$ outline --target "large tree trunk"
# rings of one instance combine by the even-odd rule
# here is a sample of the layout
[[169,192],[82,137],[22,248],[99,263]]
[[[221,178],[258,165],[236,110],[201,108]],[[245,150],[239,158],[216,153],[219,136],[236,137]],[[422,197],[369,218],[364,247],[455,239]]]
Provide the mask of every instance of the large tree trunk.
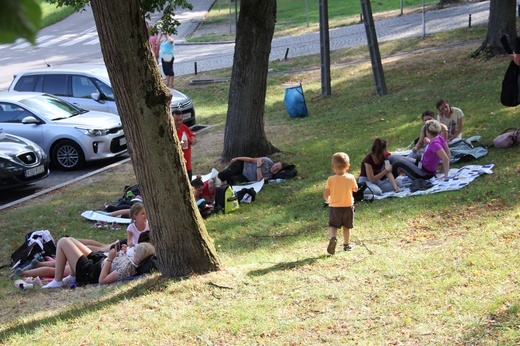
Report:
[[226,160],[239,156],[247,156],[256,157],[268,155],[278,151],[267,139],[264,128],[264,120],[265,100],[269,57],[274,29],[276,13],[276,0],[242,0],[240,6],[240,13],[238,22],[234,57],[229,97],[222,158]]
[[201,273],[217,270],[221,264],[196,205],[187,176],[184,161],[170,113],[170,102],[171,94],[162,81],[148,41],[148,35],[139,0],[92,0],[91,4],[100,40],[101,49],[109,74],[128,143],[135,173],[142,193],[150,224],[151,233],[163,274],[167,276],[183,276],[193,273]]
[[500,36],[508,33],[514,43],[517,37],[516,30],[516,0],[491,0],[490,5],[488,29],[486,38],[482,44],[473,54],[474,57],[481,55],[488,56],[493,56],[506,53],[505,52],[500,41]]

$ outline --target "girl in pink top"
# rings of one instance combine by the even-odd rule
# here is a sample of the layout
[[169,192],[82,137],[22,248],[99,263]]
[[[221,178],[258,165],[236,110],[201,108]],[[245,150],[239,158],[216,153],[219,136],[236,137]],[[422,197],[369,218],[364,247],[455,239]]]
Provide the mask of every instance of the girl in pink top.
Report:
[[149,230],[149,228],[145,209],[143,203],[138,202],[133,204],[130,210],[130,216],[133,221],[127,228],[127,243],[128,247],[132,247],[137,244],[139,239],[139,235],[144,232]]

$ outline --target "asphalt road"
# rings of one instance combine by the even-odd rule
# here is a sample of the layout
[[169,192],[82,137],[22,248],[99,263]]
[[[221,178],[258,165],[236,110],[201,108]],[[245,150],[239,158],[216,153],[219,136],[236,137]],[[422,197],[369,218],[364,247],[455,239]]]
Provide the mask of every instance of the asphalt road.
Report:
[[24,187],[6,190],[0,190],[0,210],[5,209],[34,197],[41,195],[79,180],[104,170],[109,169],[119,164],[126,162],[130,160],[129,155],[125,154],[114,158],[100,161],[96,161],[89,163],[81,170],[67,172],[51,168],[51,174],[46,178]]

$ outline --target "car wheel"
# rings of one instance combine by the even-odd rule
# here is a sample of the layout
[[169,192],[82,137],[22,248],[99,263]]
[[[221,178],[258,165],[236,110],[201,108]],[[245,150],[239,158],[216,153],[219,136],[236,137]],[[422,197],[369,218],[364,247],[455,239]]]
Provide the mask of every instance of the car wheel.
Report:
[[55,145],[52,154],[52,161],[55,166],[60,169],[65,170],[76,170],[82,167],[85,161],[83,152],[79,145],[73,141],[69,140],[63,140]]

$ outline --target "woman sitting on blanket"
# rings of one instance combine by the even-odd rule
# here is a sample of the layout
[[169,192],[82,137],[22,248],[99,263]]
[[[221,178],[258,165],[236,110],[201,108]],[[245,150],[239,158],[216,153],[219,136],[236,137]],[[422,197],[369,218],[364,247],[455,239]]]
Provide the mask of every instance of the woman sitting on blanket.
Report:
[[257,182],[263,180],[261,179],[268,180],[275,174],[283,169],[283,163],[279,162],[275,163],[267,157],[252,158],[250,157],[238,157],[232,159],[227,167],[218,174],[218,178],[224,183],[226,182],[229,185],[234,185],[246,182]]
[[[41,287],[44,289],[55,288],[59,288],[68,283],[75,281],[79,284],[90,284],[95,283],[106,284],[135,275],[137,266],[141,260],[155,253],[153,245],[146,243],[142,243],[137,245],[134,252],[133,259],[129,257],[122,251],[117,251],[116,247],[112,248],[106,257],[102,254],[93,252],[77,239],[70,237],[63,237],[57,243],[54,279],[48,284]],[[70,274],[64,278],[65,270],[68,262]]]
[[436,176],[437,169],[441,161],[442,163],[442,171],[446,179],[449,175],[450,152],[446,140],[442,134],[441,135],[442,128],[441,124],[435,120],[430,120],[426,122],[424,127],[426,136],[430,141],[424,153],[420,162],[418,162],[418,166],[405,157],[397,155],[392,155],[388,158],[393,167],[392,172],[396,177],[401,173],[403,173],[413,180],[418,179],[429,179]]
[[384,163],[388,154],[387,147],[387,142],[381,138],[376,138],[373,143],[371,151],[363,160],[361,166],[361,171],[358,183],[365,182],[374,195],[382,195],[382,193],[391,191],[400,192],[402,185],[400,181],[396,181],[392,172],[392,165]]
[[191,184],[194,190],[195,200],[203,199],[209,203],[214,203],[216,194],[216,183],[214,178],[212,178],[204,182],[203,182],[200,173],[196,178],[192,180]]

